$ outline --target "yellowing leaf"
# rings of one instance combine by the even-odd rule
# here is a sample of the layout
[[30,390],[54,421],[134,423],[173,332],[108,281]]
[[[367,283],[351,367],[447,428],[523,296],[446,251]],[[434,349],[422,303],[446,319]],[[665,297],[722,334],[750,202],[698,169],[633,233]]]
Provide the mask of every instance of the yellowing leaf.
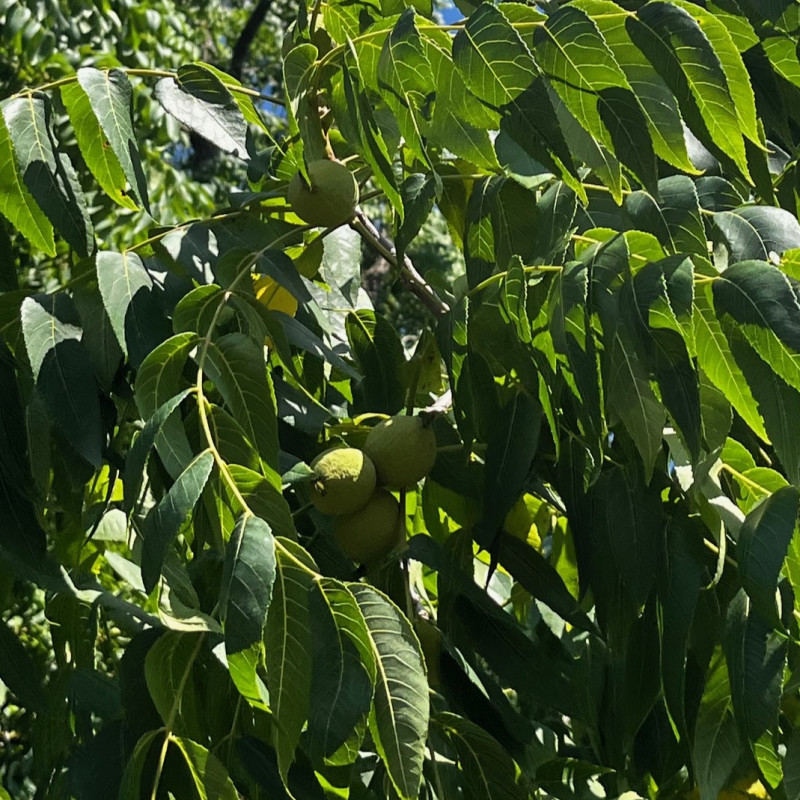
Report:
[[257,300],[271,311],[279,311],[293,317],[297,313],[298,304],[297,299],[286,289],[269,276],[261,276],[254,280],[254,289]]

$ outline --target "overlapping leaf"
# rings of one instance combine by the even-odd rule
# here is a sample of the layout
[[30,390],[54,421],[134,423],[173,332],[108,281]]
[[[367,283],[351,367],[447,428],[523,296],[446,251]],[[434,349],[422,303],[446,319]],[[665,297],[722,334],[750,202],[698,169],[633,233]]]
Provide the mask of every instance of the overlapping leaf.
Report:
[[69,112],[79,146],[88,166],[106,193],[123,207],[137,209],[137,202],[147,209],[149,205],[147,186],[142,167],[131,116],[133,91],[126,74],[119,69],[101,70],[90,67],[78,69],[77,83],[61,87],[61,95]]
[[651,62],[675,95],[685,118],[694,131],[706,144],[717,148],[734,162],[743,176],[749,178],[745,148],[738,118],[725,71],[717,53],[698,22],[684,9],[670,3],[651,0],[626,20],[627,29],[633,41]]
[[0,210],[19,231],[36,247],[51,256],[55,255],[55,244],[52,224],[36,202],[33,195],[26,185],[14,154],[13,145],[5,121],[0,113]]
[[247,159],[248,155],[246,140],[247,124],[239,107],[217,76],[199,64],[190,64],[178,68],[177,79],[163,78],[155,85],[154,96],[167,112],[188,128],[202,136],[225,152]]
[[[273,598],[269,608],[264,636],[270,705],[278,723],[275,741],[279,771],[285,782],[310,708],[312,641],[309,616],[309,591],[312,576],[280,550],[277,555]],[[288,541],[282,541],[284,548],[302,563],[313,569],[315,565],[298,545]]]
[[[198,341],[195,333],[183,333],[170,338],[150,352],[137,373],[135,387],[135,397],[139,411],[144,419],[149,419],[165,403],[184,389],[183,373],[186,360]],[[156,434],[156,447],[168,470],[176,478],[192,458],[192,452],[181,420],[171,414],[161,424],[161,429]]]
[[754,261],[745,261],[730,267],[713,285],[715,307],[719,314],[729,314],[750,344],[781,378],[796,389],[800,391],[800,300],[794,284],[778,269],[764,262]]
[[278,445],[277,440],[277,413],[271,380],[264,365],[262,351],[249,339],[242,334],[230,333],[209,344],[204,368],[222,395],[233,416],[246,432],[251,442],[256,446],[261,457],[264,474],[276,487],[280,485],[277,470]]
[[423,142],[427,125],[424,113],[424,108],[434,87],[432,75],[425,48],[415,24],[414,8],[407,8],[385,41],[378,64],[378,85],[384,90],[386,98],[396,117],[403,136],[420,158],[432,165]]
[[100,467],[103,435],[100,405],[93,365],[81,341],[82,333],[75,310],[68,296],[62,294],[30,297],[23,300],[21,312],[23,335],[28,356],[38,388],[45,400],[49,411],[62,433],[79,454],[90,464]]
[[146,591],[150,592],[157,583],[167,548],[175,539],[183,523],[196,504],[209,476],[214,462],[213,455],[208,451],[204,451],[193,460],[160,501],[148,514],[142,525],[143,548],[142,553],[142,577]]
[[263,633],[272,596],[276,570],[275,547],[271,529],[264,520],[253,516],[241,516],[238,521],[227,544],[220,590],[220,614],[225,635],[226,653],[232,676],[245,697],[258,703],[264,703],[258,688],[256,670],[261,660]]
[[308,726],[309,748],[312,759],[320,760],[335,753],[348,739],[352,731],[368,713],[373,699],[374,663],[365,663],[361,655],[362,647],[368,646],[366,626],[355,597],[348,587],[338,581],[325,578],[311,586],[309,604],[311,632],[315,644],[311,674],[310,697],[311,702]]
[[427,686],[420,648],[409,622],[391,601],[376,590],[364,584],[355,584],[350,586],[366,623],[376,667],[375,692],[370,720],[370,731],[395,789],[402,800],[412,800],[418,794],[422,771],[422,763],[430,713]]
[[49,98],[42,94],[29,94],[6,101],[2,104],[2,113],[11,142],[20,176],[29,193],[69,244],[81,255],[86,256],[94,249],[94,233],[85,198],[73,166],[65,153],[59,151],[52,132],[52,108]]
[[500,10],[488,3],[482,3],[476,12],[470,16],[464,28],[456,36],[453,43],[453,62],[461,74],[468,88],[491,107],[498,109],[517,98],[530,84],[536,76],[537,68],[528,48]]

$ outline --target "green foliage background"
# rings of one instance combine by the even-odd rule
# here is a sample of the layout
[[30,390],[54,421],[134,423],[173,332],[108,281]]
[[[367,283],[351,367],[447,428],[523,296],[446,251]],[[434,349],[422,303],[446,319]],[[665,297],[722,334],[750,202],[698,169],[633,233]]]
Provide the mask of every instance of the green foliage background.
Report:
[[[800,797],[798,715],[800,414],[799,5],[789,0],[653,0],[462,4],[463,21],[443,26],[426,0],[330,1],[294,11],[275,6],[253,40],[242,83],[222,70],[254,9],[236,4],[0,3],[3,61],[0,131],[0,562],[3,785],[14,798],[383,798],[672,797],[752,784],[779,798]],[[436,465],[421,484],[400,493],[408,541],[370,568],[350,563],[337,546],[330,520],[308,506],[308,463],[334,442],[360,446],[375,419],[404,411],[431,418],[440,445]],[[349,223],[325,231],[303,223],[285,202],[287,181],[323,156],[341,159],[360,181],[362,203]],[[268,276],[297,300],[296,313],[258,302],[252,286],[257,276]]]

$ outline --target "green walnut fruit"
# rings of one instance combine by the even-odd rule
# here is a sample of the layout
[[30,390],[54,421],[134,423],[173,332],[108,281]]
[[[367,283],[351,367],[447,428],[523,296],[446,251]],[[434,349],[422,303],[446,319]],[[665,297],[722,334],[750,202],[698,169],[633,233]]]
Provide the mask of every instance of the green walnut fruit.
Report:
[[311,485],[311,502],[322,512],[335,515],[348,514],[364,507],[372,496],[376,486],[376,473],[372,461],[362,451],[352,448],[334,448],[326,451],[318,456],[311,465],[314,474]]
[[327,160],[319,160],[308,163],[310,187],[298,171],[289,183],[287,198],[294,212],[302,219],[311,225],[325,227],[334,227],[344,223],[352,218],[359,199],[359,191],[355,178],[348,168],[339,162]]
[[364,507],[354,513],[338,517],[335,524],[335,535],[340,546],[346,555],[355,562],[368,564],[382,558],[401,542],[402,532],[400,506],[397,500],[386,490],[378,489]]
[[414,485],[431,471],[436,458],[437,444],[434,432],[420,417],[398,415],[381,422],[370,431],[365,442],[364,451],[374,463],[378,478],[378,483],[389,488],[398,489]]

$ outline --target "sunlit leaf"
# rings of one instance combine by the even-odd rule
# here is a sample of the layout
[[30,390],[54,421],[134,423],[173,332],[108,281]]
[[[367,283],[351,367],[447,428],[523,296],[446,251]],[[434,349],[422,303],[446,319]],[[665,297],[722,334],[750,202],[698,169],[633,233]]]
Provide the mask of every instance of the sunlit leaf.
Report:
[[2,112],[22,182],[55,227],[81,256],[87,256],[94,248],[94,233],[85,198],[73,166],[65,153],[59,151],[52,132],[52,108],[49,98],[42,94],[30,94],[5,101],[2,105]]
[[136,199],[144,208],[149,208],[147,185],[143,172],[132,120],[132,88],[126,74],[119,69],[101,70],[85,66],[77,71],[78,83],[61,87],[61,94],[70,115],[82,154],[103,189],[117,202],[124,207],[137,209]]

